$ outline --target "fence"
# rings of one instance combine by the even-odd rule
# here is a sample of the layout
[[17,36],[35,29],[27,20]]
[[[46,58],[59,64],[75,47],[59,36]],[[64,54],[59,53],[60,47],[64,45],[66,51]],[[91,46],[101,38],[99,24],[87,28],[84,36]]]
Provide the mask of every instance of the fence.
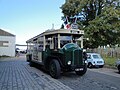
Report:
[[120,47],[111,48],[109,47],[99,47],[101,48],[91,49],[87,49],[87,52],[95,52],[101,54],[101,56],[108,57],[113,57],[120,58]]

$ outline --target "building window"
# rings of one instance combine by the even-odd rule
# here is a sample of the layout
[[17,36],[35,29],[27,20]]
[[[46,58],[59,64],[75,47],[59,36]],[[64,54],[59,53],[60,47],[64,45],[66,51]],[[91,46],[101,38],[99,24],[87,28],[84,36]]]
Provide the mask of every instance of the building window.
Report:
[[0,41],[0,47],[8,47],[9,46],[9,42],[7,41]]

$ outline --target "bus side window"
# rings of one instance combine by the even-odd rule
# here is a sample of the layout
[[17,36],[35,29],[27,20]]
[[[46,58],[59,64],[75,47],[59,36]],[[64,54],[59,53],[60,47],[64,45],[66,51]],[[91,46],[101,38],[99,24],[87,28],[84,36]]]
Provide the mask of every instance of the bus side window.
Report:
[[39,51],[43,51],[43,45],[39,45],[38,50]]

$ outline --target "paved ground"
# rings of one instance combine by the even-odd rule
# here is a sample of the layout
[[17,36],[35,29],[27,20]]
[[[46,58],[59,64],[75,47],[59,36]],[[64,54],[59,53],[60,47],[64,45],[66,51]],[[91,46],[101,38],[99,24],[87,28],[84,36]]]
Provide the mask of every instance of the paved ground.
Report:
[[86,74],[83,76],[75,76],[77,75],[73,72],[64,74],[63,75],[59,81],[63,83],[63,84],[68,86],[74,90],[120,90],[120,76],[119,78],[111,75],[104,74],[100,72],[96,71],[98,70],[94,71],[88,70]]
[[67,86],[63,84],[59,81],[52,78],[48,75],[44,73],[38,69],[34,68],[35,67],[30,67],[26,61],[25,62],[25,57],[23,56],[19,56],[21,57],[11,58],[6,58],[8,59],[2,58],[0,61],[0,90],[73,90]]
[[94,69],[88,69],[91,70],[89,71],[96,72],[104,74],[111,76],[117,77],[120,78],[120,74],[118,72],[117,67],[116,69],[104,68],[98,68],[100,69],[96,68],[92,68]]
[[98,69],[96,68],[92,69],[88,69],[87,73],[83,76],[79,76],[74,73],[76,72],[64,73],[63,73],[60,79],[54,79],[50,77],[47,73],[42,70],[38,68],[32,67],[30,67],[28,62],[25,61],[25,56],[19,56],[21,57],[11,58],[4,58],[0,59],[0,90],[120,90],[120,73],[119,75],[117,70],[116,70],[104,68]]

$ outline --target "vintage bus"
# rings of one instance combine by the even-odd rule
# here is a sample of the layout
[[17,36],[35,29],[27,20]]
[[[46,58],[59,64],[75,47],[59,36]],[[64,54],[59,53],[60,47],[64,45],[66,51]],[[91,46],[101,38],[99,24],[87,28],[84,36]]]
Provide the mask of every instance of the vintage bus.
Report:
[[[77,75],[83,75],[85,74],[87,70],[86,61],[83,57],[83,39],[84,31],[77,29],[69,29],[71,30],[65,29],[59,29],[55,30],[48,30],[26,41],[27,45],[27,53],[26,57],[28,62],[29,62],[30,66],[31,66],[36,63],[42,65],[45,69],[45,70],[49,71],[49,74],[54,78],[59,78],[61,76],[61,72],[74,71],[75,71]],[[81,43],[81,47],[79,47],[78,43],[77,45],[78,41]]]

